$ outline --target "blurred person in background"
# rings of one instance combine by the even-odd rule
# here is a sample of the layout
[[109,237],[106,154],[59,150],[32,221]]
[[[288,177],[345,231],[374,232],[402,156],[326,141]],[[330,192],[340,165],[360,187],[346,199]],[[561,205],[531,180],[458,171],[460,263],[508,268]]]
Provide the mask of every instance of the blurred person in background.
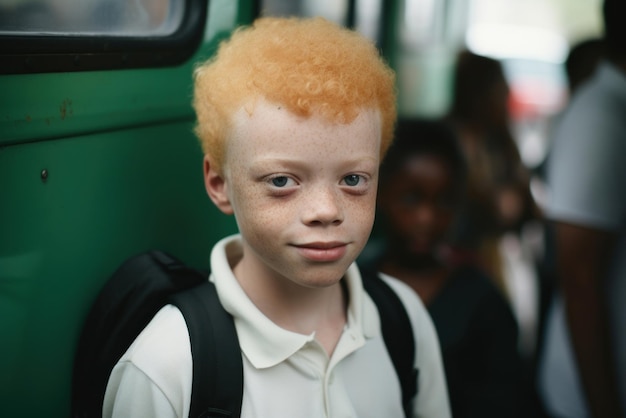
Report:
[[577,89],[593,75],[598,65],[605,56],[604,40],[601,38],[589,38],[576,43],[570,50],[565,62],[565,67],[568,85],[569,95],[572,96]]
[[[590,79],[599,64],[605,56],[604,39],[594,37],[584,39],[576,43],[571,47],[564,64],[569,98],[573,97],[578,88]],[[547,218],[543,224],[543,237],[544,249],[543,256],[537,265],[540,272],[540,290],[537,351],[541,351],[545,332],[546,316],[552,302],[557,281],[556,272],[554,235],[554,225]],[[551,151],[550,143],[545,158],[533,171],[538,177],[544,189],[547,182],[547,167]],[[559,126],[567,105],[550,119],[550,133],[547,138],[549,142],[554,136],[554,130]]]
[[547,409],[553,416],[566,417],[624,418],[626,409],[626,306],[623,299],[626,294],[626,160],[626,24],[626,3],[622,0],[605,0],[603,10],[607,59],[601,62],[589,81],[577,90],[558,127],[549,163],[548,180],[550,196],[546,215],[554,221],[557,276],[559,287],[547,321],[540,373],[541,392]]
[[453,416],[457,418],[508,418],[525,416],[522,412],[524,391],[522,362],[518,347],[518,329],[516,320],[505,297],[474,259],[464,257],[449,245],[449,234],[458,209],[463,202],[466,192],[465,180],[467,171],[464,156],[454,132],[441,121],[401,119],[397,126],[395,140],[381,167],[377,219],[384,243],[381,249],[368,262],[370,268],[404,281],[420,296],[429,311],[440,339]]
[[459,55],[454,74],[454,86],[452,104],[447,118],[457,133],[468,164],[468,199],[460,214],[460,218],[454,236],[455,243],[475,253],[501,289],[508,294],[502,257],[499,247],[500,240],[506,232],[518,233],[527,221],[538,217],[538,210],[531,195],[529,186],[530,176],[522,161],[511,131],[508,106],[509,88],[501,63],[497,60],[463,50]]
[[[578,89],[578,88],[590,79],[599,64],[605,57],[605,44],[603,38],[586,38],[574,44],[570,49],[564,64],[564,68],[567,82],[567,95],[570,100]],[[543,161],[533,170],[545,183],[546,179],[547,160],[549,160],[549,150]],[[558,126],[565,110],[566,106],[559,112],[552,117],[550,123],[552,132]]]

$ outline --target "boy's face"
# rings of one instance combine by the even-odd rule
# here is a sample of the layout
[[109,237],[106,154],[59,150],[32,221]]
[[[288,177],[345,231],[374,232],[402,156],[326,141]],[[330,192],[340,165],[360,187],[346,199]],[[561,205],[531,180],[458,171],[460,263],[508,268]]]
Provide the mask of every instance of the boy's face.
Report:
[[431,155],[415,155],[407,159],[381,186],[381,194],[379,200],[380,208],[388,222],[389,228],[387,232],[391,239],[394,249],[406,259],[414,263],[431,259],[438,245],[444,237],[453,219],[454,207],[456,203],[456,197],[454,193],[453,177],[448,165],[441,158]]
[[233,132],[228,141],[225,158],[222,193],[229,201],[220,208],[226,212],[233,211],[244,242],[244,256],[237,270],[255,279],[275,280],[311,288],[329,286],[338,281],[366,244],[374,220],[381,134],[380,117],[378,111],[364,110],[350,125],[334,124],[317,117],[305,118],[298,117],[277,105],[260,100],[251,116],[241,109],[235,116]]

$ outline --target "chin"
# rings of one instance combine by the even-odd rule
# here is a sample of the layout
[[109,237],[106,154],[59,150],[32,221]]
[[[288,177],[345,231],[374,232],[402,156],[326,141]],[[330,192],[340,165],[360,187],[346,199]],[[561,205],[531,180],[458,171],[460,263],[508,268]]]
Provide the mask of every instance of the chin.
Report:
[[338,283],[344,277],[349,266],[345,268],[339,268],[337,265],[330,268],[310,268],[297,282],[306,287],[313,288],[324,288],[332,286]]

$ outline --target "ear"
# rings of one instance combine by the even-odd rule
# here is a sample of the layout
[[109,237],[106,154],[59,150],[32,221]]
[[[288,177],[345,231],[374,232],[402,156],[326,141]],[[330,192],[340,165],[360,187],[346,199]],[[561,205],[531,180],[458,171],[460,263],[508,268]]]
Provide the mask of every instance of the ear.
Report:
[[218,209],[224,213],[229,215],[234,213],[227,191],[227,186],[226,181],[223,175],[215,170],[214,166],[211,162],[209,156],[205,154],[203,165],[205,188],[209,196]]

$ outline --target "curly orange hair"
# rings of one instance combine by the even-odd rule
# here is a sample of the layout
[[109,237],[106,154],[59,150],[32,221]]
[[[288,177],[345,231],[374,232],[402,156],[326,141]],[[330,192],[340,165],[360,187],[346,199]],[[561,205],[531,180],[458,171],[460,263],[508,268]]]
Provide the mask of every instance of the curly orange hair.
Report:
[[260,18],[252,26],[237,29],[229,40],[222,43],[216,55],[195,69],[194,106],[197,116],[196,133],[200,140],[204,153],[210,156],[212,162],[220,171],[223,163],[225,139],[229,133],[232,115],[240,108],[252,104],[259,98],[282,105],[295,114],[306,117],[315,114],[337,123],[351,123],[363,108],[378,109],[381,115],[381,159],[391,142],[397,114],[396,107],[395,74],[382,58],[373,43],[358,33],[336,25],[322,18]]

